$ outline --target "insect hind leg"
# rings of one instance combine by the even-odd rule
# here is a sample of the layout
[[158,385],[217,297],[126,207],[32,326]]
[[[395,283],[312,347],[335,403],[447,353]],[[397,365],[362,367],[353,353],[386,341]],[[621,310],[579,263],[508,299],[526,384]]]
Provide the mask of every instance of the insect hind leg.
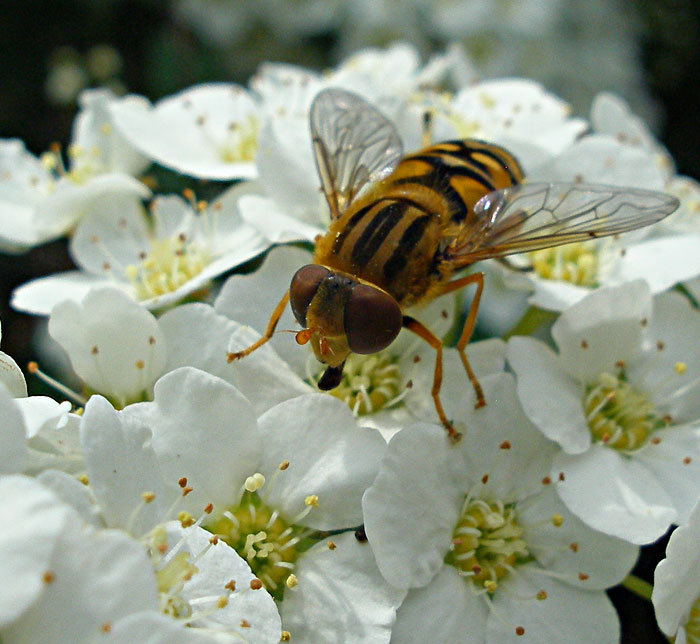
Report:
[[422,122],[421,147],[427,147],[431,145],[432,139],[433,111],[427,109],[423,113],[422,118]]
[[436,358],[431,393],[436,411],[441,422],[447,431],[449,439],[456,444],[462,437],[461,433],[457,431],[447,417],[442,406],[439,396],[439,392],[442,384],[442,343],[440,339],[433,334],[430,330],[417,320],[409,316],[403,316],[402,326],[406,328],[428,343],[436,352]]

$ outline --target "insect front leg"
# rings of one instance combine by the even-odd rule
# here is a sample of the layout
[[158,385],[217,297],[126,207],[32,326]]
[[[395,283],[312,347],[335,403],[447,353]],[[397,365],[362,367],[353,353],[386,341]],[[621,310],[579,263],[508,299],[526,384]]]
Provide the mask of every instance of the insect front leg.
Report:
[[484,286],[484,274],[480,272],[468,275],[446,284],[439,295],[443,295],[450,292],[460,289],[467,285],[476,283],[476,291],[473,299],[459,339],[456,346],[461,360],[470,381],[474,389],[477,400],[474,408],[479,408],[485,406],[486,402],[482,388],[468,361],[465,350],[474,329],[480,301]]
[[229,363],[248,355],[270,340],[289,300],[289,291],[286,291],[283,297],[273,311],[269,320],[263,336],[254,343],[245,349],[237,352],[231,352],[227,353],[227,360]]
[[402,326],[414,333],[429,344],[432,348],[436,350],[436,359],[431,394],[439,419],[447,431],[449,439],[456,443],[461,439],[461,433],[457,431],[447,418],[439,398],[439,393],[442,382],[442,343],[440,339],[433,334],[430,330],[417,320],[409,316],[403,316]]

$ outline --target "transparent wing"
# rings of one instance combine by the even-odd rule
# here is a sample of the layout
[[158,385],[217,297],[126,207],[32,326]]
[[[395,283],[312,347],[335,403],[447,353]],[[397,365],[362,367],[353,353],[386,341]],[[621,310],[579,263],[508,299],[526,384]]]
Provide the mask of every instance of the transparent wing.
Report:
[[323,190],[330,207],[332,220],[338,218],[345,210],[350,202],[366,183],[384,178],[396,167],[402,155],[401,140],[393,124],[375,108],[356,94],[336,88],[329,88],[320,92],[313,101],[310,113],[310,125],[316,162]]
[[483,259],[502,256],[622,233],[657,222],[673,212],[680,204],[675,197],[658,192],[604,185],[561,183],[524,183],[493,192],[480,199],[474,207],[475,223],[464,225],[446,251],[446,259],[456,259],[458,267]]

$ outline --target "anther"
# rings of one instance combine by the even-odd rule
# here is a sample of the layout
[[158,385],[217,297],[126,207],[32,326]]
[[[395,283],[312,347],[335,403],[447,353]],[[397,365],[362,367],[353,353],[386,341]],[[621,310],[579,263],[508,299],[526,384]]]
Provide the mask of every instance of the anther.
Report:
[[283,630],[281,633],[280,641],[283,642],[289,642],[291,638],[291,634],[287,631]]
[[338,547],[337,546],[334,541],[329,540],[327,543],[327,546],[329,550],[334,550]]
[[563,519],[562,515],[558,514],[553,514],[551,518],[551,520],[552,524],[556,527],[560,527],[563,523]]
[[298,584],[298,580],[296,576],[292,573],[287,578],[285,582],[286,586],[291,589],[292,588],[296,587]]
[[255,578],[251,580],[249,585],[252,590],[259,590],[263,588],[263,584],[261,580],[257,578]]

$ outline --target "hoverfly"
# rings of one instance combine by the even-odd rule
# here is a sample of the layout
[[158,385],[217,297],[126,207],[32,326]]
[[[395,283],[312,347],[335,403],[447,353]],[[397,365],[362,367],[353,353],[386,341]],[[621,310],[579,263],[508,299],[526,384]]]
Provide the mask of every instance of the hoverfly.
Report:
[[301,267],[292,277],[290,287],[274,310],[262,337],[248,348],[228,355],[229,362],[246,356],[270,339],[288,302],[302,329],[296,335],[298,344],[310,343],[316,358],[327,366],[317,385],[322,390],[334,389],[341,381],[344,362],[350,353],[371,354],[388,347],[404,327],[426,341],[437,352],[431,393],[438,416],[453,441],[460,436],[446,416],[439,397],[442,379],[442,341],[420,322],[404,312],[409,308],[474,283],[477,289],[456,347],[475,393],[478,407],[485,405],[484,394],[464,352],[473,330],[483,286],[483,272],[455,277],[458,271],[476,261],[616,234],[657,222],[678,208],[678,200],[663,193],[600,185],[565,183],[523,183],[523,173],[516,159],[502,147],[472,139],[439,142],[404,157],[398,131],[386,117],[357,94],[331,87],[318,93],[310,109],[310,125],[317,168],[332,220],[327,233],[317,238],[312,264]]

